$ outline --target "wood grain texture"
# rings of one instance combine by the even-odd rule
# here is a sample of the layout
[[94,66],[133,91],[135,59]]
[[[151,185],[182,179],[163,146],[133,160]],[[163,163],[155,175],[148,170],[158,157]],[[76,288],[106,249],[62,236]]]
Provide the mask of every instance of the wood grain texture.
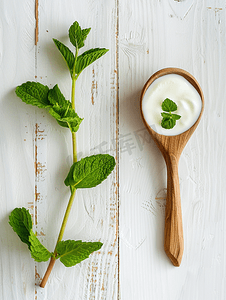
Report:
[[[179,0],[156,1],[152,0],[131,0],[39,1],[39,41],[35,47],[35,0],[3,0],[0,5],[0,180],[0,298],[4,300],[38,299],[128,300],[210,300],[214,299],[225,300],[226,288],[224,280],[226,273],[226,238],[225,170],[226,158],[225,128],[226,98],[225,80],[226,58],[226,14],[225,1]],[[43,291],[38,286],[48,263],[35,264],[31,258],[26,246],[21,243],[8,224],[8,215],[16,207],[26,206],[32,214],[38,236],[48,249],[54,248],[69,193],[63,182],[72,161],[70,133],[57,125],[44,111],[26,105],[16,98],[14,91],[16,86],[28,80],[37,80],[52,87],[56,82],[69,100],[70,96],[70,79],[63,60],[52,42],[53,37],[68,43],[66,33],[71,23],[76,20],[84,27],[93,27],[84,49],[95,47],[105,47],[110,49],[109,53],[83,73],[76,86],[76,106],[78,113],[84,120],[78,135],[79,157],[97,153],[111,153],[116,157],[119,167],[107,182],[93,190],[79,192],[65,234],[65,239],[102,240],[104,248],[79,265],[72,268],[66,268],[57,261],[47,287]],[[179,67],[191,73],[201,85],[205,98],[205,112],[199,125],[181,154],[179,165],[179,176],[185,248],[181,268],[174,268],[164,252],[164,227],[167,179],[165,162],[158,148],[150,136],[142,121],[139,108],[139,98],[143,85],[154,72],[165,67]]]
[[34,77],[34,34],[33,1],[24,1],[20,4],[16,1],[2,1],[0,12],[0,113],[0,164],[1,168],[0,177],[0,249],[1,256],[0,261],[0,280],[1,284],[0,295],[0,299],[32,299],[34,292],[34,285],[32,288],[30,279],[34,277],[34,264],[30,259],[28,254],[26,245],[21,244],[20,240],[12,232],[12,230],[8,224],[8,217],[10,213],[15,207],[26,206],[28,202],[33,202],[34,173],[32,172],[34,167],[33,152],[33,141],[31,133],[33,132],[33,121],[34,113],[28,106],[27,109],[22,102],[18,102],[14,92],[15,87],[22,82]]

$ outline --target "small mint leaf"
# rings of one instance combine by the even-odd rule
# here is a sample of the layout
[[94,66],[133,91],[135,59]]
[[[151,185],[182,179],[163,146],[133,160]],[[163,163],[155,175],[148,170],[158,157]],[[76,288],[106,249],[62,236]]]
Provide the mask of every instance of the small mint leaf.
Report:
[[38,262],[47,261],[51,257],[51,253],[44,247],[35,235],[32,230],[31,230],[29,238],[30,245],[30,249],[31,255],[34,260]]
[[76,74],[80,74],[84,69],[95,61],[102,56],[107,52],[110,50],[103,48],[94,48],[96,49],[91,49],[85,52],[79,56],[78,55],[77,61],[75,67],[75,72]]
[[68,47],[56,39],[53,39],[54,42],[58,49],[62,55],[66,62],[71,75],[72,77],[74,63],[75,61],[75,57],[74,55]]
[[[91,29],[92,28],[85,28],[87,29],[82,29],[82,32],[83,42],[85,41]],[[84,47],[84,43],[83,44]]]
[[109,174],[111,173],[115,166],[115,158],[107,154],[97,154],[99,155],[94,155],[84,158],[77,162],[73,164],[65,181],[65,186],[70,186],[77,189],[80,188],[91,188],[96,186],[106,179]]
[[64,95],[61,92],[57,84],[49,92],[48,96],[49,100],[52,105],[52,106],[49,110],[50,115],[52,115],[57,121],[60,126],[70,128],[71,132],[75,132],[77,131],[82,120],[75,112],[72,106],[70,101],[65,99]]
[[78,46],[78,49],[82,48],[84,46],[84,42],[87,36],[90,31],[91,28],[89,28],[81,30],[81,28],[78,22],[77,21],[73,23],[69,29],[69,36],[70,42],[77,48]]
[[161,116],[165,118],[169,118],[173,115],[172,114],[163,112],[162,114],[161,112]]
[[176,114],[172,114],[172,118],[175,120],[178,120],[182,117],[180,115]]
[[168,112],[172,112],[177,110],[177,106],[175,102],[174,102],[168,98],[167,98],[163,101],[162,106],[162,110]]
[[67,107],[62,107],[57,104],[56,103],[49,111],[49,112],[57,121],[60,126],[69,128],[71,131],[72,132],[77,132],[77,131],[79,128],[79,126],[83,119],[82,119],[75,113],[74,109],[71,108],[69,104],[68,105]]
[[24,207],[22,208],[15,208],[11,213],[9,217],[9,223],[13,229],[17,234],[21,240],[23,242],[27,244],[30,249],[30,242],[29,240],[30,232],[32,228],[32,220],[28,210],[27,211]]
[[172,129],[176,124],[176,120],[171,117],[169,118],[163,118],[161,122],[161,126],[166,129]]
[[66,241],[61,241],[57,244],[56,248],[57,254],[57,258],[60,258],[60,261],[67,267],[71,267],[75,265],[88,258],[91,253],[100,249],[101,248],[103,244],[100,242],[86,242],[78,241],[68,240]]
[[49,90],[48,97],[49,102],[53,105],[55,105],[57,104],[62,107],[71,107],[71,102],[65,99],[64,95],[62,93],[59,88],[57,84],[53,87],[53,88]]
[[28,104],[30,104],[36,106],[40,108],[47,108],[51,106],[48,100],[48,94],[49,88],[40,83],[36,82],[31,82],[27,81],[29,82],[24,83],[16,88],[16,95],[21,98],[22,101]]

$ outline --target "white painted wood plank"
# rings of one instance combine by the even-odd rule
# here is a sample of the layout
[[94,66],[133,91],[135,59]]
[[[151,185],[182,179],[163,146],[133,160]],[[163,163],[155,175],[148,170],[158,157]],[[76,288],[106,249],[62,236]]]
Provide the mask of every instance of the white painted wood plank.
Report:
[[35,64],[34,47],[34,17],[33,15],[34,5],[33,1],[24,0],[22,4],[17,1],[1,1],[0,18],[0,114],[0,159],[1,163],[0,182],[0,250],[1,254],[0,271],[0,280],[1,284],[0,293],[0,299],[32,299],[34,296],[34,264],[27,249],[26,245],[22,243],[12,230],[8,223],[8,217],[10,213],[14,208],[23,206],[27,207],[28,203],[33,201],[34,195],[34,175],[32,171],[34,167],[33,152],[33,141],[32,137],[33,127],[33,117],[34,113],[30,108],[25,106],[15,95],[15,87],[28,79],[34,79]]
[[[223,130],[226,124],[223,118],[225,97],[224,73],[225,57],[225,1],[218,1],[213,8],[211,1],[171,1],[142,1],[131,3],[131,1],[121,1],[119,9],[119,27],[120,105],[120,133],[125,147],[121,149],[120,165],[120,282],[122,299],[155,299],[159,300],[216,299],[225,299],[225,289],[222,279],[225,275],[225,241],[224,237],[225,219],[225,188],[223,182],[225,175],[224,167],[225,135]],[[176,268],[171,265],[163,250],[164,212],[164,203],[166,183],[166,170],[162,157],[153,142],[145,138],[145,130],[139,114],[139,93],[149,76],[159,69],[169,66],[181,67],[192,73],[199,81],[204,91],[206,106],[202,122],[186,147],[181,158],[179,169],[184,227],[185,249],[181,268]],[[139,143],[136,136],[140,129],[140,138]]]
[[[94,2],[88,1],[82,5],[77,1],[68,1],[68,6],[64,6],[65,10],[60,10],[61,2],[55,4],[56,6],[39,1],[39,42],[35,49],[34,44],[34,0],[30,5],[33,13],[27,17],[31,19],[29,24],[25,18],[21,22],[21,36],[29,30],[29,42],[21,38],[17,45],[23,49],[14,58],[20,62],[20,54],[26,63],[21,64],[17,62],[19,75],[15,86],[29,80],[37,80],[52,86],[57,81],[69,99],[70,93],[69,76],[66,75],[64,63],[52,42],[52,36],[65,41],[66,32],[73,21],[78,20],[83,27],[92,27],[92,33],[87,42],[86,50],[90,47],[106,47],[110,49],[108,56],[89,68],[89,73],[78,81],[77,99],[86,99],[78,101],[77,108],[80,115],[85,117],[87,122],[81,130],[79,145],[80,157],[98,152],[109,153],[116,156],[116,146],[117,118],[116,111],[117,91],[116,54],[116,34],[117,14],[116,3],[112,0],[107,7],[100,3],[97,7]],[[56,264],[55,273],[49,281],[47,289],[43,290],[34,284],[39,285],[41,274],[45,272],[46,265],[33,263],[26,248],[10,229],[5,218],[4,227],[8,229],[13,240],[8,246],[17,242],[17,248],[24,250],[23,257],[18,258],[17,266],[20,271],[14,272],[15,267],[12,263],[17,257],[10,258],[12,266],[8,266],[10,260],[7,255],[2,256],[4,263],[1,270],[1,281],[6,288],[2,290],[4,299],[26,299],[50,299],[80,297],[84,299],[117,299],[118,279],[117,207],[117,175],[116,170],[109,180],[95,190],[78,194],[78,199],[74,206],[65,237],[87,240],[100,240],[105,243],[103,249],[97,253],[92,255],[89,260],[74,268],[65,269],[65,267]],[[54,248],[60,225],[57,221],[62,219],[69,193],[62,183],[72,162],[71,149],[71,138],[67,131],[59,127],[44,111],[30,107],[18,102],[25,110],[19,115],[25,128],[17,126],[16,137],[12,136],[10,140],[19,153],[13,157],[12,165],[18,167],[18,156],[21,160],[20,168],[29,173],[19,177],[20,185],[18,191],[18,171],[15,175],[15,188],[18,197],[28,189],[29,195],[25,201],[10,202],[10,208],[4,206],[2,212],[6,209],[10,212],[15,206],[24,206],[29,208],[34,218],[34,225],[39,237],[48,248]],[[3,40],[5,45],[14,43],[6,35],[10,29],[9,8],[15,5],[15,10],[11,11],[10,18],[14,19],[17,11],[15,4],[12,0],[8,6],[4,7],[1,20],[4,25],[0,33],[5,35]],[[7,148],[1,148],[2,153],[1,157],[4,167],[1,184],[5,186],[5,178],[11,167],[6,164],[12,156]],[[2,83],[7,77],[3,73],[13,61],[13,55],[3,60],[2,76]],[[3,147],[7,140],[3,140],[10,130],[10,124],[16,124],[16,115],[13,122],[9,122],[7,129],[7,134],[1,133]],[[13,287],[11,296],[8,290],[11,274]],[[105,31],[101,38],[95,34],[103,31],[103,23]],[[86,18],[80,19],[86,5]],[[25,170],[21,156],[24,157],[28,170]],[[2,120],[7,124],[5,110]],[[6,233],[0,241],[6,243]],[[1,54],[6,56],[7,52],[2,48]],[[20,145],[26,141],[26,145],[20,150]],[[6,84],[3,92],[7,92],[9,88]],[[98,25],[95,18],[99,18],[101,21]],[[14,175],[10,171],[9,178]],[[7,276],[3,274],[8,269]],[[28,63],[29,56],[32,63]],[[16,32],[19,40],[20,35]],[[27,77],[26,71],[30,72]],[[28,266],[30,272],[28,276]],[[21,277],[17,276],[22,273]]]

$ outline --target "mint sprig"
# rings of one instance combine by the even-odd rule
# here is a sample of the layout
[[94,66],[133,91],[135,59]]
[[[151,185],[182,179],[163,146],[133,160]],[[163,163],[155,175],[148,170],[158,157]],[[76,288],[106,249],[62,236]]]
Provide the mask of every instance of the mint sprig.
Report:
[[163,118],[161,122],[161,126],[166,129],[171,129],[176,125],[176,121],[180,119],[182,117],[179,115],[174,113],[174,114],[171,113],[177,110],[177,104],[173,101],[168,98],[167,98],[163,101],[162,106],[162,110],[166,112],[162,112],[161,115]]
[[[32,257],[35,261],[39,262],[48,261],[50,257],[55,254],[51,253],[43,246],[34,233],[32,229],[32,219],[29,211],[23,207],[21,208],[15,208],[11,213],[9,217],[10,222],[9,223],[20,238],[22,242],[26,243],[30,251]],[[88,258],[91,253],[100,249],[104,245],[100,242],[83,242],[79,240],[78,241],[70,240],[57,242],[56,251],[55,259],[59,259],[66,267],[70,267],[75,265]]]
[[98,185],[109,176],[115,166],[115,158],[106,154],[99,154],[86,157],[77,162],[76,134],[83,119],[79,117],[75,111],[75,84],[79,76],[83,70],[106,53],[109,49],[101,48],[96,48],[88,50],[79,55],[79,50],[82,48],[91,28],[81,29],[79,22],[74,22],[69,29],[69,38],[74,50],[72,50],[57,39],[53,39],[53,41],[63,57],[70,73],[72,82],[71,97],[71,101],[67,100],[62,93],[57,84],[52,88],[37,82],[27,82],[22,84],[16,88],[16,94],[25,103],[47,110],[50,115],[55,118],[59,125],[70,129],[72,134],[73,156],[73,163],[65,180],[65,185],[70,187],[71,194],[56,245],[54,252],[48,251],[41,243],[35,234],[32,230],[32,218],[28,211],[24,208],[15,208],[9,216],[9,223],[18,235],[22,242],[26,243],[31,253],[31,256],[37,261],[47,261],[51,256],[51,261],[40,286],[44,287],[47,281],[53,265],[58,258],[66,267],[70,267],[89,257],[92,252],[99,250],[102,246],[102,242],[86,242],[69,240],[67,241],[62,241],[63,236],[71,208],[78,188],[91,188]]

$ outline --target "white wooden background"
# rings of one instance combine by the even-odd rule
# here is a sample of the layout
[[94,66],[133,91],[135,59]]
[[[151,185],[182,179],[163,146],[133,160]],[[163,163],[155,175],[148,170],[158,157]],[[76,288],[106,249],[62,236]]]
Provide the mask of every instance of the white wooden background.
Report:
[[[226,120],[226,2],[222,0],[66,0],[38,0],[38,18],[35,19],[35,0],[2,0],[0,4],[0,299],[5,300],[70,300],[74,299],[141,300],[226,300],[226,294],[226,136],[225,132]],[[106,55],[83,72],[76,85],[76,107],[78,113],[84,120],[77,135],[79,158],[96,153],[109,153],[115,156],[117,163],[114,173],[102,184],[94,189],[78,191],[66,230],[64,239],[101,240],[104,244],[102,249],[80,264],[71,268],[65,268],[60,262],[56,263],[45,289],[38,287],[48,263],[35,263],[31,258],[26,245],[21,242],[8,224],[8,217],[13,208],[23,206],[29,209],[33,216],[35,229],[40,239],[51,252],[54,247],[70,192],[63,183],[72,162],[71,137],[69,131],[59,126],[45,111],[25,104],[15,96],[15,87],[26,81],[38,81],[51,87],[57,83],[69,100],[70,94],[70,78],[64,62],[52,41],[53,36],[69,45],[67,37],[68,28],[76,19],[83,28],[92,27],[86,42],[85,50],[94,47],[105,47],[111,49]],[[163,249],[164,216],[166,188],[166,168],[162,157],[154,143],[150,138],[142,122],[139,109],[139,96],[144,83],[155,71],[168,66],[184,68],[195,76],[202,87],[205,98],[205,111],[200,124],[182,154],[179,167],[185,244],[183,260],[179,268],[172,266]],[[35,28],[38,24],[39,40],[35,46]]]

